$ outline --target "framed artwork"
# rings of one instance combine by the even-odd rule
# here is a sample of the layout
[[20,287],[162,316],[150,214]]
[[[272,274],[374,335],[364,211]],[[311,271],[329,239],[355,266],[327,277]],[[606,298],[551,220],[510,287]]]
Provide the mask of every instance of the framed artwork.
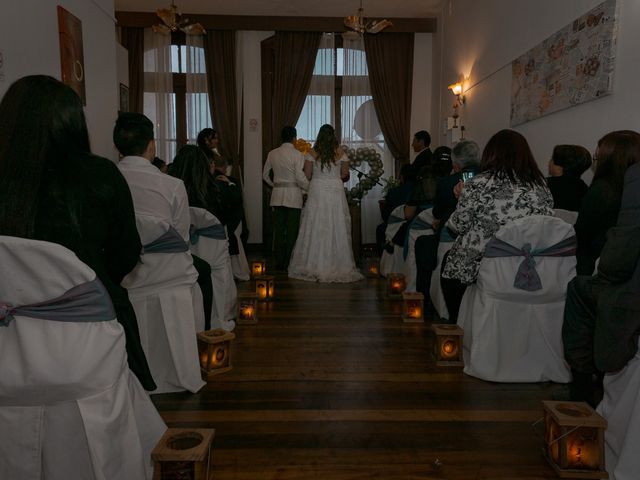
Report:
[[82,25],[79,19],[60,6],[57,6],[61,62],[61,67],[62,81],[74,89],[81,99],[83,104],[86,105],[85,81],[82,30]]
[[129,112],[129,90],[127,86],[121,83],[120,82],[119,89],[119,112]]

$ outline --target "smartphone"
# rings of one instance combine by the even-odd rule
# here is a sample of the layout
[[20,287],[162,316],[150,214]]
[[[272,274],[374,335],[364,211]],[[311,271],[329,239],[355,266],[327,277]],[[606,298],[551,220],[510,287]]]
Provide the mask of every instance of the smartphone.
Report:
[[465,171],[461,173],[463,182],[467,182],[470,179],[475,175],[475,173],[470,171]]

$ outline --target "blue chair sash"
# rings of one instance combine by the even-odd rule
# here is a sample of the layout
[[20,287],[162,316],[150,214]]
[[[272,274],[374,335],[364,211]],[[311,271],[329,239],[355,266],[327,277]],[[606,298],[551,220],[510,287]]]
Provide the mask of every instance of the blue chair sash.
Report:
[[110,321],[116,318],[115,311],[109,295],[106,289],[99,279],[95,278],[94,280],[73,287],[57,298],[29,305],[15,306],[0,301],[0,326],[7,327],[16,315],[46,320],[77,323]]
[[[424,231],[431,230],[433,233],[433,229],[432,225],[422,219],[417,215],[411,222],[408,227],[409,231],[414,230],[420,231]],[[405,237],[403,248],[403,257],[405,261],[408,255],[410,236],[408,233]]]
[[190,230],[190,241],[192,245],[197,244],[200,236],[219,240],[223,240],[227,238],[225,230],[224,225],[220,224],[215,225],[207,226],[206,227],[196,228],[195,225],[191,225]]
[[527,291],[536,291],[542,289],[542,283],[538,273],[535,268],[536,264],[534,257],[538,256],[557,257],[573,256],[576,252],[576,237],[572,236],[544,249],[532,250],[529,243],[524,244],[522,248],[516,247],[508,243],[494,237],[486,245],[484,256],[488,258],[519,256],[525,257],[520,265],[516,274],[513,285],[515,288]]
[[390,224],[401,223],[405,221],[405,219],[401,217],[399,217],[395,215],[390,215],[388,218],[387,224]]
[[143,246],[142,254],[153,253],[179,253],[188,251],[189,247],[182,237],[172,225],[166,232],[155,240],[148,244]]

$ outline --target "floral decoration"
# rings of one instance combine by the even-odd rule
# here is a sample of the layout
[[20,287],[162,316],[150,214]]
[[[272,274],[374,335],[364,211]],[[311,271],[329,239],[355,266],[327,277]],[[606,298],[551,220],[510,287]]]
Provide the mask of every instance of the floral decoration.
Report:
[[305,155],[309,152],[312,147],[312,144],[304,139],[298,138],[293,143],[294,147]]
[[373,148],[367,147],[363,147],[355,149],[343,145],[342,148],[348,156],[350,167],[357,170],[357,174],[359,181],[356,185],[349,189],[345,187],[348,203],[354,205],[358,205],[367,192],[373,188],[379,181],[384,172],[382,159],[380,153]]

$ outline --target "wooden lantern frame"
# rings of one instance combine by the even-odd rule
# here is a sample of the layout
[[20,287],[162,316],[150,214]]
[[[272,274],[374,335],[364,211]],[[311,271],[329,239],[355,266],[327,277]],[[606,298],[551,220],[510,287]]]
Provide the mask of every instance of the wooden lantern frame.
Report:
[[[275,277],[271,275],[263,275],[255,278],[255,291],[258,296],[258,301],[270,301],[274,299],[275,295]],[[265,290],[265,295],[263,296],[261,289],[264,288]]]
[[266,260],[262,259],[257,259],[259,260],[253,260],[251,263],[251,277],[254,278],[264,275],[266,275]]
[[[604,435],[607,425],[607,421],[585,402],[551,401],[543,401],[545,432],[545,442],[544,455],[559,477],[564,478],[597,479],[605,479],[609,476],[605,468]],[[584,451],[585,442],[591,447],[586,455]],[[588,458],[583,460],[583,454]]]
[[[443,367],[464,367],[463,354],[463,338],[464,332],[462,328],[455,324],[433,324],[431,328],[436,337],[434,347],[434,354],[436,362],[436,366]],[[446,349],[452,349],[452,352],[447,352]]]
[[403,306],[402,304],[402,318],[405,323],[424,323],[424,295],[419,292],[405,292],[402,293]]
[[214,376],[231,370],[231,342],[235,338],[235,334],[221,329],[214,329],[197,333],[198,352],[202,376],[203,380],[211,380]]
[[215,429],[168,428],[151,453],[151,457],[154,463],[154,469],[153,480],[160,480],[182,478],[186,474],[194,480],[210,480],[213,468],[212,452],[212,444],[215,433]]
[[257,324],[258,322],[257,312],[258,294],[253,292],[239,292],[237,296],[237,309],[236,324],[240,325],[253,324]]
[[402,299],[402,294],[406,289],[406,279],[404,274],[400,273],[389,273],[387,276],[387,282],[386,287],[387,297],[391,299]]

